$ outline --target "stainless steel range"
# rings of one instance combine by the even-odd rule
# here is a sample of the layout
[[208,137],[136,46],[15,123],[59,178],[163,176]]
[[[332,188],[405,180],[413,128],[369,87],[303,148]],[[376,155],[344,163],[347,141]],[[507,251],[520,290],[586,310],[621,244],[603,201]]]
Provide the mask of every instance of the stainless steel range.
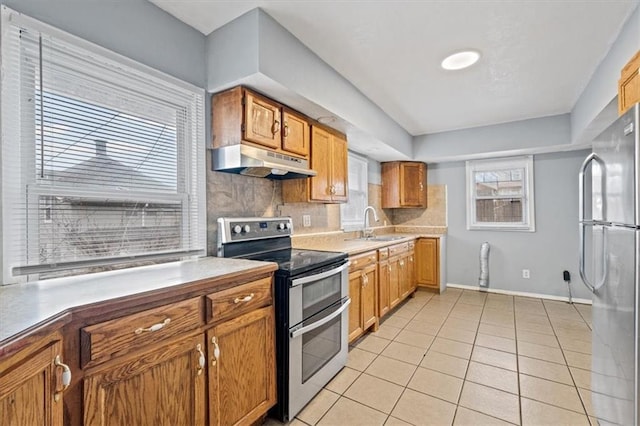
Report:
[[218,256],[277,262],[279,267],[275,274],[274,292],[275,298],[278,402],[270,414],[285,422],[293,418],[346,364],[348,349],[348,306],[350,302],[348,291],[348,262],[346,253],[295,249],[291,247],[292,222],[290,218],[219,218],[218,223]]

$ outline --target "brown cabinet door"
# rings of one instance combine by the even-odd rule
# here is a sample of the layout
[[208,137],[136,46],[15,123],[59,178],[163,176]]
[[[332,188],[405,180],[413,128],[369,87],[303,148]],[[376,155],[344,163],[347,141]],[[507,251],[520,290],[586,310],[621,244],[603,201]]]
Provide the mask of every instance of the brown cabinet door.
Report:
[[400,294],[400,298],[403,299],[407,297],[411,291],[410,280],[410,273],[409,256],[405,253],[400,257],[399,264],[399,280]]
[[275,329],[273,307],[269,306],[243,315],[223,323],[207,332],[209,371],[209,407],[210,425],[222,426],[255,423],[276,401],[274,327]]
[[389,266],[389,297],[390,309],[393,309],[400,301],[400,265],[399,263],[400,259],[396,257],[389,260],[388,264]]
[[416,247],[416,280],[418,285],[434,287],[439,287],[439,240],[436,238],[421,238],[417,240]]
[[245,90],[244,138],[245,140],[266,146],[275,149],[280,149],[281,145],[281,119],[280,106],[264,98]]
[[282,137],[282,149],[296,156],[308,157],[310,148],[310,128],[308,123],[304,118],[289,111],[285,110],[282,115],[283,122]]
[[351,300],[349,307],[349,343],[358,337],[363,334],[362,309],[362,290],[363,276],[361,268],[349,272],[349,296]]
[[54,364],[55,357],[61,354],[62,344],[58,341],[20,360],[16,365],[12,365],[5,369],[5,365],[1,365],[4,372],[0,373],[0,424],[15,426],[48,425],[58,426],[63,424],[63,402],[60,393],[56,399],[56,393],[62,390],[59,380],[58,368]]
[[317,172],[317,175],[309,179],[310,190],[309,193],[310,200],[317,201],[332,201],[331,177],[332,135],[319,127],[312,126],[311,135],[311,168]]
[[145,425],[205,425],[206,410],[204,370],[206,366],[204,337],[199,335],[182,339],[134,357],[129,357],[126,362],[111,365],[86,377],[84,383],[84,425],[126,425],[130,426]]
[[331,183],[332,201],[337,202],[346,202],[348,198],[348,164],[347,141],[333,134],[332,141],[332,153],[331,158],[332,162]]
[[621,115],[634,104],[640,101],[640,49],[621,70],[621,77],[618,82],[618,112]]
[[382,317],[388,313],[390,308],[389,291],[389,261],[379,261],[378,274],[378,316]]
[[362,271],[362,283],[361,296],[363,325],[363,329],[367,329],[377,323],[377,294],[376,290],[377,282],[377,267],[375,264],[367,267]]
[[406,162],[400,163],[400,185],[401,205],[408,207],[426,207],[426,189],[424,179],[424,163]]

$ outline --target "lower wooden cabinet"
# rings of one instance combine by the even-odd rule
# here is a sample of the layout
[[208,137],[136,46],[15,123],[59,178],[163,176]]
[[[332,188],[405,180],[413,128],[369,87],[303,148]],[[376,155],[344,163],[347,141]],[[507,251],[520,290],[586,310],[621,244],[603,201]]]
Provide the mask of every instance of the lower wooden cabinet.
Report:
[[376,331],[378,327],[378,318],[377,297],[378,277],[377,254],[376,250],[352,258],[349,273],[349,294],[351,299],[351,303],[349,307],[349,340],[350,342],[362,335],[365,331],[371,327]]
[[251,424],[260,418],[276,401],[274,326],[274,309],[270,306],[243,315],[220,324],[207,332],[207,339],[209,347],[209,425],[228,425]]
[[440,284],[440,276],[439,265],[440,261],[439,248],[439,238],[419,238],[416,243],[416,264],[415,269],[416,275],[416,279],[418,286],[430,288],[439,290]]
[[62,373],[61,357],[62,345],[58,339],[37,343],[5,361],[0,362],[0,424],[15,426],[47,425],[58,426],[63,425],[63,408],[62,393],[64,386],[61,381]]
[[84,384],[84,425],[206,425],[205,389],[206,385],[205,371],[206,363],[204,336],[198,335],[184,338],[167,345],[130,357],[124,362],[110,365],[86,377]]
[[382,317],[388,313],[390,309],[390,303],[389,286],[390,276],[389,263],[387,259],[379,261],[378,266],[378,317]]

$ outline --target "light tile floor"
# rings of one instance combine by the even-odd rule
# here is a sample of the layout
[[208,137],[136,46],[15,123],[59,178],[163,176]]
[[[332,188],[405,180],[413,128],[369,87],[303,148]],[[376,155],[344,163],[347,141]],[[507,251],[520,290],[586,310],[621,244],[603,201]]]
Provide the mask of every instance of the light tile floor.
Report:
[[442,296],[420,291],[385,318],[377,332],[368,334],[354,343],[350,350],[347,366],[297,416],[292,425],[477,425],[583,425],[596,424],[590,402],[591,306],[529,298],[493,294],[449,288]]

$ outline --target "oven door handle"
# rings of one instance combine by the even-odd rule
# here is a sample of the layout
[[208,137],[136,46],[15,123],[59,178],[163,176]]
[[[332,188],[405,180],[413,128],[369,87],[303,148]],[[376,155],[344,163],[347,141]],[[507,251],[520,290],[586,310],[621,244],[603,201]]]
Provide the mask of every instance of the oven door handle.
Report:
[[334,319],[341,314],[347,309],[351,302],[351,298],[348,298],[337,311],[322,319],[309,325],[290,332],[290,338],[296,338],[303,334],[313,330],[321,326]]
[[293,287],[315,281],[320,280],[333,275],[337,274],[341,272],[349,267],[350,263],[348,260],[346,263],[337,268],[332,269],[328,271],[322,273],[301,278],[292,280],[291,287]]

